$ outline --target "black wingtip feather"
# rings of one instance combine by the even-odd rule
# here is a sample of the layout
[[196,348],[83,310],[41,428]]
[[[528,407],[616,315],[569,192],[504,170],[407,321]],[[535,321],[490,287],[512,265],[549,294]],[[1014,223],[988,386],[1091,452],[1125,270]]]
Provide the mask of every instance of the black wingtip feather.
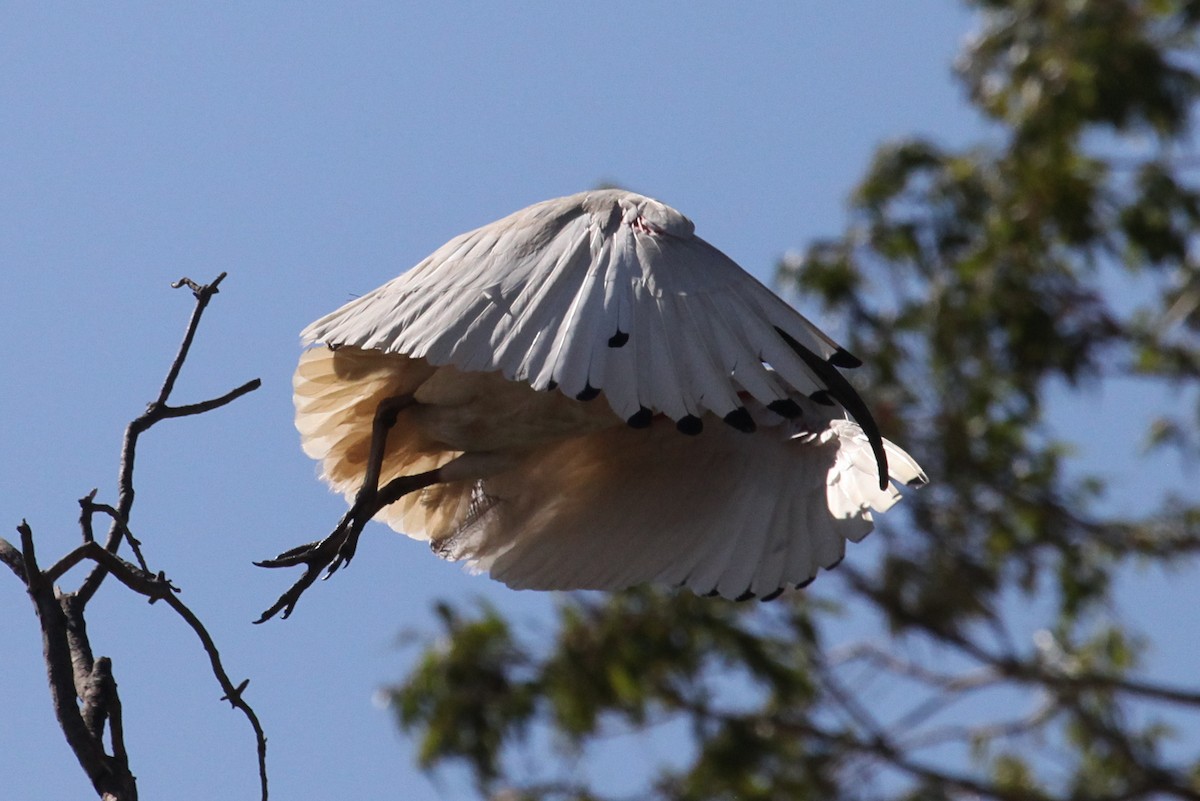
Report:
[[880,430],[863,400],[837,369],[808,349],[780,328],[775,329],[788,345],[827,386],[827,390],[856,420],[867,436],[877,463],[879,474],[880,490],[886,490],[888,483],[887,457]]
[[635,413],[626,421],[628,426],[635,429],[642,429],[647,428],[651,425],[653,417],[653,412],[649,409],[645,407],[641,407],[638,412]]
[[744,407],[739,407],[722,418],[724,422],[737,430],[746,433],[754,433],[757,427],[748,410]]
[[793,399],[787,398],[770,402],[767,407],[771,411],[776,414],[787,419],[793,419],[803,416],[803,409]]
[[609,348],[621,348],[629,341],[629,334],[619,330],[608,340],[607,344]]
[[748,589],[744,592],[735,598],[735,602],[742,602],[750,600],[756,597],[755,593]]
[[838,348],[832,356],[827,359],[827,363],[835,367],[850,369],[856,368],[862,366],[863,362],[855,356],[842,348]]
[[693,436],[700,434],[703,429],[703,423],[701,419],[693,415],[687,415],[676,422],[676,427],[678,431],[686,435]]
[[826,390],[820,390],[809,395],[809,399],[816,403],[825,406],[832,406],[836,404],[831,394]]
[[589,401],[593,400],[600,395],[601,391],[600,389],[593,387],[589,383],[576,395],[576,399],[580,401]]

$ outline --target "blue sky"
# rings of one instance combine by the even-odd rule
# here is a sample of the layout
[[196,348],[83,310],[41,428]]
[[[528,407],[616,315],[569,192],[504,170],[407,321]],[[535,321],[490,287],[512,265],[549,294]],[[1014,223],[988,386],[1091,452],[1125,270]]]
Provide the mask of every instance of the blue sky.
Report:
[[[453,776],[437,786],[413,768],[413,748],[371,699],[378,687],[401,676],[412,655],[395,647],[401,628],[430,629],[434,600],[482,598],[523,619],[543,617],[553,601],[473,577],[381,527],[369,531],[352,566],[308,593],[292,620],[249,625],[293,577],[254,568],[250,562],[325,534],[343,511],[301,452],[291,421],[290,378],[304,324],[405,270],[451,236],[537,201],[612,181],[660,198],[692,217],[700,234],[765,280],[781,254],[841,229],[847,194],[882,140],[920,131],[952,144],[972,141],[983,132],[951,78],[950,64],[971,19],[950,2],[840,3],[489,3],[5,4],[0,34],[0,312],[10,330],[0,358],[7,380],[0,396],[0,525],[9,537],[20,518],[30,520],[45,562],[77,544],[76,499],[98,486],[101,500],[115,500],[116,458],[124,425],[155,395],[191,308],[190,296],[167,287],[183,274],[203,282],[228,271],[176,393],[176,402],[200,401],[258,375],[263,389],[212,415],[162,424],[142,440],[133,523],[153,567],[167,571],[217,639],[232,675],[252,679],[248,696],[268,729],[274,798],[437,798],[456,795]],[[250,797],[254,790],[253,744],[244,720],[226,709],[192,634],[164,608],[150,606],[113,585],[91,604],[91,634],[98,653],[112,656],[124,703],[128,746],[144,797]],[[51,717],[35,620],[19,585],[0,575],[0,693],[6,700],[0,752],[9,798],[82,798],[91,792]]]

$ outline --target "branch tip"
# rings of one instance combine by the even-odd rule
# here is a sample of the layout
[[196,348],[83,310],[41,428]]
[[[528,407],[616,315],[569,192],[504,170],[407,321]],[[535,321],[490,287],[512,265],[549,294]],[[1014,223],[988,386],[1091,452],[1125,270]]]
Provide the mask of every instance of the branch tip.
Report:
[[227,275],[227,272],[222,271],[210,284],[201,284],[186,276],[184,276],[169,285],[176,289],[186,287],[190,289],[197,298],[206,298],[219,292],[219,285]]

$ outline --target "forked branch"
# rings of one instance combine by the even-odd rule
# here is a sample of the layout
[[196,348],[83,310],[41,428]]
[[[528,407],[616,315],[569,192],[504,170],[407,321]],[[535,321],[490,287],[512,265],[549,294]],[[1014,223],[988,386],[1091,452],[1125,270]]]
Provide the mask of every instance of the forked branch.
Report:
[[[134,500],[133,472],[138,436],[160,420],[199,414],[219,408],[260,386],[256,378],[216,398],[178,407],[167,404],[193,341],[203,311],[226,274],[203,286],[185,277],[172,285],[190,287],[197,301],[182,342],[155,400],[127,428],[121,453],[117,506],[96,502],[96,489],[80,500],[82,543],[44,570],[38,563],[32,528],[24,521],[18,526],[20,549],[0,537],[0,559],[27,588],[41,625],[45,661],[55,713],[69,745],[100,797],[114,801],[136,801],[137,789],[124,742],[121,706],[110,658],[93,656],[85,619],[86,606],[109,574],[123,585],[153,602],[161,600],[178,614],[195,633],[208,656],[213,673],[231,705],[244,714],[254,730],[257,746],[261,799],[267,801],[266,738],[256,714],[241,696],[249,681],[245,680],[235,685],[226,672],[213,639],[194,612],[178,598],[178,591],[162,572],[152,572],[128,523]],[[64,592],[55,585],[71,568],[88,561],[94,565],[75,592]],[[103,546],[94,539],[93,518],[98,512],[110,518],[110,527]],[[133,564],[117,554],[122,542],[127,542],[138,564]],[[105,730],[112,748],[106,750]]]

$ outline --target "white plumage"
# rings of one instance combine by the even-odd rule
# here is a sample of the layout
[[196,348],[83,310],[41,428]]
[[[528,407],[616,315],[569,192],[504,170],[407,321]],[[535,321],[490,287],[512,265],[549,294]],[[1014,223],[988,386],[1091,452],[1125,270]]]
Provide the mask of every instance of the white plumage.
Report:
[[303,333],[304,342],[323,344],[304,353],[295,377],[296,422],[306,453],[321,462],[323,478],[352,502],[363,484],[376,409],[386,398],[409,398],[388,435],[379,482],[437,469],[437,483],[405,495],[375,516],[409,536],[428,540],[437,554],[475,566],[516,589],[612,589],[658,581],[731,597],[769,597],[840,561],[846,539],[858,540],[871,530],[871,510],[884,511],[900,497],[886,477],[911,485],[925,483],[920,467],[897,446],[882,439],[865,405],[837,370],[859,362],[718,250],[694,235],[692,221],[658,201],[620,190],[599,190],[537,204],[450,241],[410,271],[313,323]]

